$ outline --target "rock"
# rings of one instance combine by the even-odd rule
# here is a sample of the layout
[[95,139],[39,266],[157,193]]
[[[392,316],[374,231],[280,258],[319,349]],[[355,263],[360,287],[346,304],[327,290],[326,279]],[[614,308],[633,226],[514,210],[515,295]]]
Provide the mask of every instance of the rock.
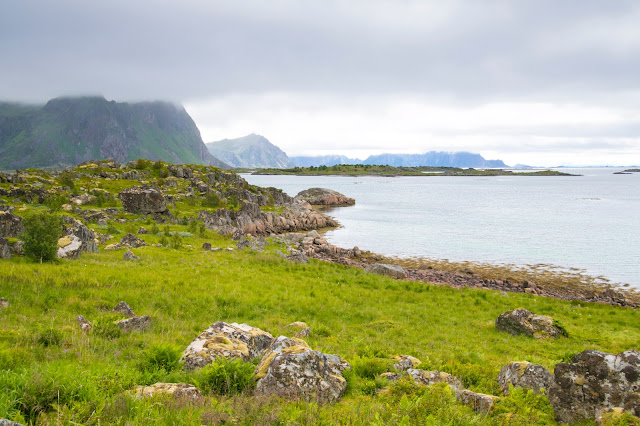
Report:
[[300,338],[302,337],[306,337],[310,336],[311,332],[311,328],[307,327],[295,333],[294,337]]
[[311,238],[314,240],[318,238],[320,238],[320,234],[315,230],[311,230],[313,231],[309,231],[306,235],[306,237]]
[[378,263],[380,264],[372,264],[365,267],[365,272],[388,276],[394,278],[399,279],[403,279],[407,277],[407,273],[402,267],[393,265]]
[[640,425],[640,419],[636,416],[629,418],[629,413],[624,408],[616,407],[599,412],[596,417],[596,424],[615,425]]
[[333,190],[324,188],[312,188],[299,192],[294,198],[295,200],[301,202],[306,202],[312,205],[338,206],[355,205],[355,200],[346,196],[345,195]]
[[560,328],[554,325],[554,320],[550,317],[542,315],[537,315],[523,308],[518,309],[501,314],[497,319],[495,323],[496,328],[501,331],[516,335],[522,334],[528,336],[538,338],[553,337],[553,338],[565,335],[564,331]]
[[147,243],[143,240],[136,236],[130,233],[129,233],[124,236],[120,239],[120,244],[128,246],[132,248],[136,248],[144,246],[147,246]]
[[126,189],[119,193],[119,196],[125,211],[132,213],[163,213],[167,211],[167,204],[165,199],[160,190],[153,187],[147,186],[135,186],[130,188]]
[[74,259],[79,257],[82,251],[82,242],[79,238],[74,235],[62,237],[58,241],[58,250],[56,254],[57,258],[63,258]]
[[3,297],[1,297],[0,300],[0,309],[6,308],[10,306],[10,303]]
[[17,238],[24,231],[24,227],[22,223],[22,217],[15,215],[8,211],[0,211],[0,237],[10,237]]
[[148,398],[160,395],[169,395],[174,397],[172,398],[187,399],[194,400],[203,397],[199,389],[193,385],[185,383],[156,383],[149,386],[136,386],[130,392],[138,398]]
[[22,256],[24,255],[24,241],[15,241],[13,245],[13,253],[17,255]]
[[138,230],[137,233],[138,234],[147,234],[150,232],[147,229],[141,226]]
[[73,204],[80,206],[81,205],[85,205],[90,204],[96,201],[96,196],[89,194],[85,193],[78,196],[71,198],[70,202]]
[[256,370],[256,376],[258,380],[255,391],[257,395],[274,395],[291,399],[309,401],[320,403],[329,403],[338,401],[346,389],[347,383],[341,372],[351,367],[346,361],[337,355],[325,354],[319,351],[311,350],[305,342],[299,339],[280,336],[270,345]]
[[502,367],[497,379],[503,394],[508,395],[509,391],[509,385],[532,390],[535,394],[539,393],[544,389],[547,394],[554,380],[553,374],[542,366],[529,363],[530,362],[512,362]]
[[625,408],[637,416],[639,407],[638,391],[640,387],[640,353],[636,350],[631,350],[615,355],[594,350],[586,350],[576,355],[571,363],[560,363],[555,366],[554,375],[555,380],[549,391],[549,400],[558,419],[567,423],[595,420],[598,414],[612,408]]
[[210,251],[212,247],[210,243],[209,242],[205,242],[204,244],[203,242],[202,249],[209,251]]
[[0,426],[24,426],[23,424],[6,419],[4,419],[0,418]]
[[81,222],[68,216],[63,216],[63,219],[68,218],[70,225],[65,230],[63,236],[74,237],[80,240],[81,244],[79,251],[81,252],[96,253],[99,251],[96,241],[96,235],[94,231],[90,229]]
[[2,237],[0,237],[0,259],[11,259],[13,251],[12,246],[6,238]]
[[414,369],[421,364],[420,360],[412,356],[406,355],[399,355],[394,357],[394,360],[399,361],[393,366],[397,371],[402,372],[406,371],[409,369]]
[[307,323],[300,321],[296,321],[294,322],[289,324],[284,327],[286,329],[290,328],[294,328],[300,330],[305,329],[310,327],[307,324]]
[[453,390],[462,389],[463,387],[461,381],[456,377],[448,373],[437,371],[430,371],[415,369],[412,368],[405,371],[417,384],[428,386],[437,383],[447,383]]
[[120,313],[129,318],[132,318],[136,316],[136,315],[132,309],[126,302],[122,301],[115,306],[112,310],[114,312]]
[[151,320],[150,316],[146,315],[145,316],[135,317],[122,320],[116,322],[116,325],[121,328],[123,332],[138,331],[143,331],[147,329],[151,326]]
[[273,339],[272,335],[257,328],[245,324],[229,323],[219,321],[201,333],[184,351],[182,357],[186,369],[195,369],[211,363],[217,358],[233,359],[237,358],[247,361],[260,357],[267,348]]
[[305,264],[309,262],[309,257],[305,254],[302,252],[297,250],[293,250],[287,257],[286,255],[286,259],[297,263],[301,263]]
[[81,329],[84,333],[90,333],[93,329],[93,324],[86,319],[86,318],[81,315],[78,315],[76,319]]
[[494,396],[480,393],[473,392],[468,390],[456,390],[456,398],[462,403],[469,406],[476,412],[485,413],[489,413],[493,409],[494,405],[498,398]]
[[132,251],[128,250],[127,251],[123,253],[123,260],[131,261],[135,261],[140,260],[140,257],[134,254]]

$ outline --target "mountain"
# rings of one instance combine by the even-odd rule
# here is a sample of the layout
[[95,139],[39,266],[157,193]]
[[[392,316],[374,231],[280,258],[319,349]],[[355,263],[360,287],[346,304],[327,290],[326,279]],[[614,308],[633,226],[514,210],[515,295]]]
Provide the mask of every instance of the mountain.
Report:
[[363,161],[359,159],[352,159],[347,157],[343,155],[326,155],[324,156],[306,156],[290,157],[291,161],[297,166],[302,167],[309,167],[313,166],[315,167],[324,165],[326,166],[330,166],[343,164],[348,165],[358,164],[362,164]]
[[198,128],[183,107],[164,102],[118,103],[99,97],[54,98],[42,106],[30,106],[7,103],[0,103],[0,169],[10,169],[50,167],[59,167],[76,164],[92,159],[112,158],[120,162],[142,158],[178,163],[204,164],[224,168],[230,167],[209,153],[201,138]]
[[242,168],[293,168],[295,166],[283,151],[261,135],[251,134],[244,137],[233,139],[226,139],[219,141],[208,143],[206,145],[210,153],[233,167]]
[[467,152],[440,152],[432,151],[422,154],[389,154],[373,155],[367,158],[363,164],[374,165],[388,165],[398,167],[408,167],[427,166],[448,167],[471,168],[503,168],[508,166],[500,160],[485,160],[481,155]]

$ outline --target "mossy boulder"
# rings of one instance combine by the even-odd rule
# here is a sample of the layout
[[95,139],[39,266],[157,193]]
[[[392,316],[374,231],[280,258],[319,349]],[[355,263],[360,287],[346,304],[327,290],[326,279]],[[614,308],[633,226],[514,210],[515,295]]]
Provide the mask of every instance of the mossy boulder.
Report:
[[503,313],[496,320],[495,325],[498,330],[509,333],[513,335],[524,335],[536,338],[545,338],[549,337],[554,338],[566,335],[565,331],[556,325],[554,320],[550,317],[542,315],[537,315],[523,308],[519,308],[514,310]]
[[511,362],[507,365],[503,366],[497,378],[499,384],[502,391],[506,396],[509,392],[509,386],[519,387],[531,390],[535,393],[541,393],[544,389],[547,393],[553,382],[554,378],[552,373],[542,366],[523,361],[521,362]]
[[126,212],[141,214],[158,213],[163,213],[167,211],[167,205],[166,200],[161,191],[154,187],[148,186],[135,186],[128,188],[119,193],[119,197]]
[[129,392],[137,398],[149,398],[160,395],[164,395],[171,396],[178,399],[189,399],[193,400],[202,397],[201,391],[198,388],[191,384],[185,383],[157,383],[147,386],[136,386]]

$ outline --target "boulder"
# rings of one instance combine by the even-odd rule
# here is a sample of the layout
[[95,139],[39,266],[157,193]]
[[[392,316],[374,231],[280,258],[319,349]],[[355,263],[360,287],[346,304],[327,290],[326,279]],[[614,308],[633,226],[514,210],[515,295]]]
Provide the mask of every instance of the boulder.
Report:
[[16,238],[24,231],[24,227],[22,223],[22,218],[13,214],[9,211],[0,211],[0,237],[11,237]]
[[130,233],[127,234],[121,238],[120,243],[121,245],[125,245],[132,248],[137,248],[143,246],[147,246],[147,243],[143,240],[136,236]]
[[554,338],[565,335],[564,331],[560,328],[554,325],[554,320],[550,317],[542,315],[537,315],[523,308],[519,308],[502,314],[496,320],[495,325],[498,330],[509,333],[513,335],[524,335],[537,338],[543,338],[550,337]]
[[22,256],[24,255],[24,241],[15,241],[13,245],[13,253],[17,255]]
[[138,234],[147,234],[150,232],[147,229],[141,226],[138,230],[137,233]]
[[509,392],[509,385],[531,390],[535,393],[540,393],[543,389],[547,394],[554,380],[554,375],[542,366],[525,362],[511,362],[502,367],[497,379],[503,394],[507,395]]
[[402,267],[394,265],[384,264],[378,263],[380,264],[372,264],[365,267],[365,272],[388,276],[394,278],[399,279],[403,279],[407,277],[407,273]]
[[62,237],[58,241],[58,250],[56,254],[57,258],[62,258],[75,259],[79,257],[82,251],[83,242],[77,237],[74,235]]
[[296,321],[294,322],[289,324],[284,327],[285,329],[292,328],[299,330],[305,329],[309,327],[307,324],[307,323],[300,321]]
[[290,254],[286,256],[286,259],[296,263],[301,263],[305,264],[308,263],[309,259],[307,255],[300,251],[296,250],[292,250]]
[[406,371],[409,369],[414,369],[421,364],[420,360],[412,356],[408,355],[398,355],[393,358],[398,362],[393,365],[396,370],[402,372]]
[[127,251],[123,253],[123,260],[131,261],[135,261],[140,260],[140,257],[134,254],[132,251],[128,250]]
[[96,196],[89,194],[85,193],[78,196],[71,198],[70,201],[71,203],[79,206],[81,205],[85,205],[90,204],[96,201]]
[[640,414],[640,399],[638,393],[640,389],[640,353],[636,350],[629,350],[616,355],[593,350],[586,350],[576,355],[571,363],[560,363],[555,366],[554,375],[555,380],[549,391],[549,400],[558,419],[566,423],[573,423],[581,421],[593,421],[601,413],[613,408],[621,408],[635,415]]
[[193,385],[185,383],[156,383],[149,386],[136,386],[130,392],[138,398],[149,398],[160,395],[168,395],[174,398],[195,400],[203,396],[202,395],[199,389]]
[[319,351],[311,350],[305,342],[299,339],[279,336],[270,345],[256,370],[256,376],[257,382],[255,391],[257,395],[273,395],[298,400],[310,401],[320,403],[329,403],[338,401],[346,389],[347,383],[341,372],[351,367],[346,361],[337,355],[325,354]]
[[116,312],[120,313],[129,318],[132,318],[136,316],[136,315],[132,309],[126,302],[122,301],[121,300],[111,311]]
[[23,424],[6,419],[0,418],[0,426],[23,426]]
[[3,297],[1,297],[0,300],[0,309],[6,308],[10,306],[10,303]]
[[202,248],[203,250],[210,251],[212,247],[210,243],[209,242],[205,242],[204,244],[203,242]]
[[151,326],[151,320],[150,316],[146,315],[144,316],[129,318],[116,322],[116,325],[121,328],[123,332],[138,331],[143,331],[147,329]]
[[307,327],[295,333],[294,337],[300,338],[303,337],[307,337],[311,335],[311,328]]
[[437,383],[447,383],[453,390],[462,389],[463,387],[461,381],[457,377],[445,372],[435,371],[429,371],[411,368],[405,371],[417,384],[428,386]]
[[490,395],[479,393],[473,392],[469,390],[456,390],[456,398],[462,403],[469,406],[476,412],[485,413],[489,413],[493,408],[495,403],[498,399],[498,397]]
[[12,246],[6,238],[2,237],[0,237],[0,259],[11,259],[13,251]]
[[126,212],[142,214],[155,213],[163,213],[167,211],[167,203],[162,193],[156,188],[148,186],[134,186],[120,192],[119,196],[122,203],[123,207]]
[[68,216],[64,216],[64,218],[68,218],[71,224],[64,230],[64,236],[75,237],[80,240],[81,243],[80,252],[97,253],[99,250],[96,241],[96,235],[94,231],[90,229],[81,222]]
[[84,316],[80,315],[78,315],[76,319],[81,329],[84,333],[90,333],[93,329],[93,324],[87,320]]
[[217,358],[240,359],[247,361],[260,357],[267,348],[273,339],[272,335],[264,331],[246,324],[228,323],[219,321],[201,333],[184,351],[182,357],[186,369],[195,369],[211,363]]
[[294,198],[295,200],[301,202],[306,202],[312,205],[338,206],[355,205],[355,200],[346,196],[345,195],[333,190],[324,188],[312,188],[299,192]]

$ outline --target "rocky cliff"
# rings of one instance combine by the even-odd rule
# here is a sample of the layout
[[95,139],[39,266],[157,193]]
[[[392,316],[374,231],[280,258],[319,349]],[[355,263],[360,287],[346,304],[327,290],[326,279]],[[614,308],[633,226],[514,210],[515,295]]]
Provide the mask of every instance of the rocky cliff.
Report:
[[84,97],[80,98],[57,98],[49,101],[43,106],[28,106],[4,103],[0,103],[0,169],[16,169],[36,167],[58,167],[76,164],[92,159],[102,159],[111,158],[121,162],[141,158],[178,163],[192,163],[228,168],[226,164],[211,155],[202,141],[198,128],[183,107],[163,102],[119,103],[100,97]]

